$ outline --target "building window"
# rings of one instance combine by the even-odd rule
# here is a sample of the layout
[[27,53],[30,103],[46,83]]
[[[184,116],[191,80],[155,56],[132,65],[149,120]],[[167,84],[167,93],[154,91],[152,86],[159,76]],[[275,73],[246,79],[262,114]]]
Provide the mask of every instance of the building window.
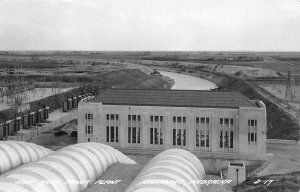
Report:
[[88,142],[90,142],[90,138],[88,138]]
[[227,132],[229,131],[220,131],[220,149],[221,147],[222,149],[224,144],[224,148],[229,148],[233,148],[233,131]]
[[106,142],[117,143],[119,142],[119,131],[118,127],[119,123],[119,115],[117,114],[106,114]]
[[150,144],[153,144],[153,140],[154,136],[152,135],[154,135],[153,130],[153,128],[150,128]]
[[233,148],[233,126],[234,122],[233,118],[220,118],[220,132],[219,147],[223,149],[223,152],[225,152],[224,149],[227,149],[227,152],[230,152],[230,150],[228,150]]
[[[196,130],[196,147],[199,147],[200,146],[199,135],[200,137],[199,133],[199,130]],[[173,143],[173,145],[174,145],[174,144]]]
[[173,116],[173,145],[176,146],[186,146],[186,117],[177,116]]
[[87,125],[85,126],[86,134],[93,134],[93,126],[91,125]]
[[118,143],[119,142],[118,127],[119,126],[107,126],[106,129],[106,142]]
[[140,115],[128,115],[128,143],[136,144],[140,144],[140,130],[141,130],[140,126],[140,122],[141,118]]
[[150,122],[151,120],[150,127],[150,144],[161,145],[163,145],[163,133],[164,127],[163,120],[164,120],[163,116],[150,116]]
[[181,117],[177,117],[177,122],[181,122]]
[[107,126],[106,129],[106,142],[107,142],[111,141],[109,139],[109,126]]
[[87,113],[85,115],[86,120],[93,120],[93,114]]
[[205,118],[203,116],[201,119],[201,123],[205,123]]
[[223,148],[223,131],[220,131],[220,148]]
[[196,135],[196,147],[200,150],[208,151],[210,149],[208,149],[210,144],[209,143],[209,122],[210,122],[208,117],[196,117],[196,126],[195,128],[196,132],[195,137]]
[[256,144],[257,140],[257,120],[248,120],[248,144]]

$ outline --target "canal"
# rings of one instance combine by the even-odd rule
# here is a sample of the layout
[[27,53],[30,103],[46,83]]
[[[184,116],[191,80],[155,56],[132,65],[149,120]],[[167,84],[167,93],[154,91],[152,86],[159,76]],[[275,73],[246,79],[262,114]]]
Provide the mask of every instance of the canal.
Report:
[[175,82],[175,83],[172,88],[172,89],[176,89],[195,90],[209,90],[217,88],[216,84],[207,80],[199,78],[194,76],[183,74],[171,72],[162,71],[158,71],[163,75],[172,78]]

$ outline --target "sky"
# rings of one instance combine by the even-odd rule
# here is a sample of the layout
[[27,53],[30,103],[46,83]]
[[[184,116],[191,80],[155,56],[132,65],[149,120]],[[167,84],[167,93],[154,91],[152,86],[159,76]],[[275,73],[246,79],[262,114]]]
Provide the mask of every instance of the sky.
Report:
[[250,51],[300,51],[300,0],[52,0],[0,0],[0,50],[76,50],[129,51]]

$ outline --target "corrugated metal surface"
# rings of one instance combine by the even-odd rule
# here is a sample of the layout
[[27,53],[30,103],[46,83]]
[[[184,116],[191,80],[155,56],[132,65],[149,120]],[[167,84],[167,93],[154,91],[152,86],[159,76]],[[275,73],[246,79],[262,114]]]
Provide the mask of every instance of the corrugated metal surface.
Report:
[[206,107],[227,108],[250,107],[258,107],[247,98],[241,94],[236,92],[226,92],[212,91],[190,90],[157,90],[135,89],[110,89],[101,93],[89,102],[102,102],[103,104],[118,105],[130,105],[153,106],[166,106],[189,107]]

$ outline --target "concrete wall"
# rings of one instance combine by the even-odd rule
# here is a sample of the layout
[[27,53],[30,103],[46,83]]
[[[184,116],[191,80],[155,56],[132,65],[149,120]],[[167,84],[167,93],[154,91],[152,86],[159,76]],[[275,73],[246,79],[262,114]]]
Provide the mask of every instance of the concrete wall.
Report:
[[[264,106],[249,108],[237,108],[233,109],[219,108],[199,108],[177,107],[138,106],[112,105],[102,105],[101,103],[89,102],[79,102],[78,127],[78,142],[84,142],[91,141],[104,143],[122,149],[130,149],[131,153],[140,153],[144,150],[145,151],[153,150],[157,151],[172,148],[183,148],[191,151],[199,157],[208,158],[233,159],[249,159],[253,160],[265,158],[266,148],[266,112]],[[141,115],[141,142],[140,147],[132,147],[128,142],[128,114],[135,115]],[[206,128],[209,130],[209,147],[197,148],[195,132],[196,126],[196,117],[207,117],[210,121]],[[149,140],[150,138],[150,115],[157,116],[163,116],[163,120],[162,124],[163,130],[163,145],[151,145]],[[173,129],[175,125],[173,123],[173,116],[186,117],[186,121],[184,126],[186,126],[186,146],[173,146]],[[120,119],[116,122],[112,122],[119,126],[119,143],[106,143],[106,127],[107,125],[106,114],[118,114]],[[248,143],[248,119],[257,119],[257,141],[255,145]],[[220,147],[220,131],[229,130],[233,131],[233,148]],[[228,125],[220,124],[220,118],[229,118],[233,119],[233,125]],[[86,134],[85,129],[86,125],[93,125],[93,134]],[[93,120],[86,120],[86,113],[93,114]]]

